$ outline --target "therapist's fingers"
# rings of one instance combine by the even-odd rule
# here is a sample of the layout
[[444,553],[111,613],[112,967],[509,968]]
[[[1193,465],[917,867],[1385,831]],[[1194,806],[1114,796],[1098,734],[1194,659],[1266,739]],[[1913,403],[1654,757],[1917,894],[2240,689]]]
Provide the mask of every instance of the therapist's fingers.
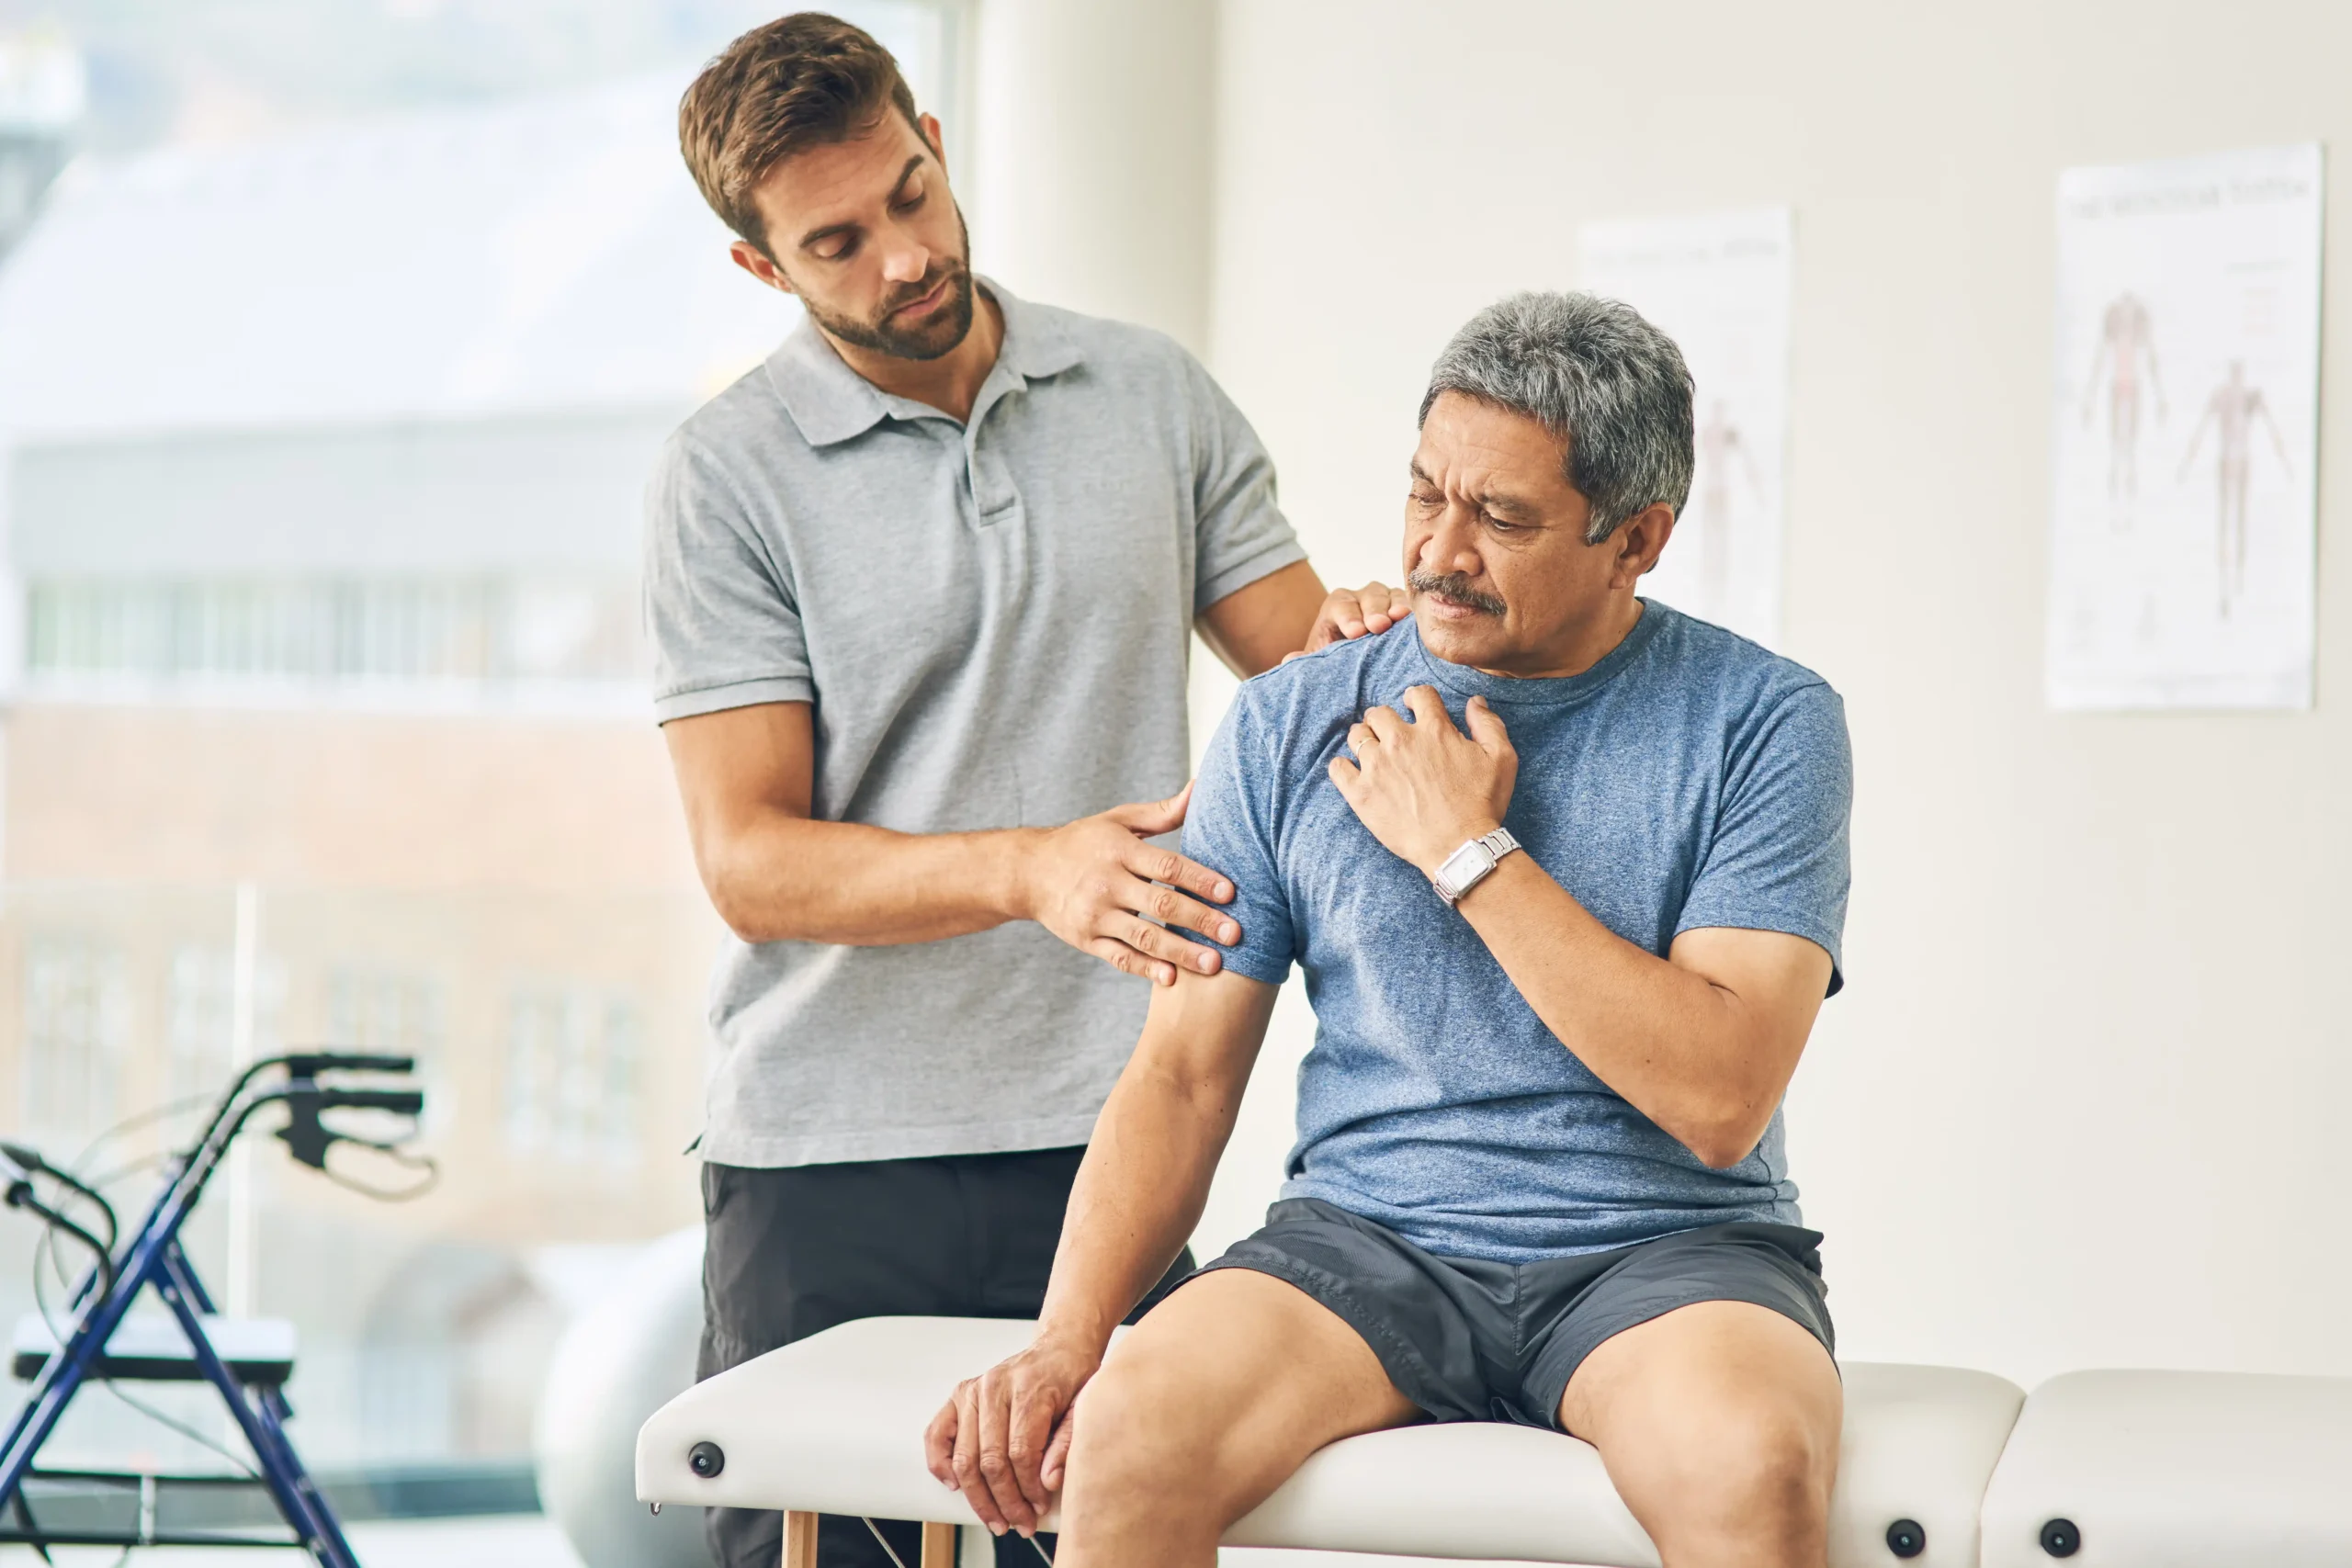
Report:
[[1181,822],[1191,791],[1161,802],[1116,807],[1048,830],[1033,840],[1020,864],[1019,893],[1025,914],[1064,942],[1126,972],[1172,986],[1179,968],[1211,974],[1220,965],[1204,962],[1200,949],[1163,931],[1144,932],[1143,920],[1197,931],[1214,942],[1231,944],[1241,935],[1238,924],[1211,907],[1236,896],[1229,878],[1139,836]]
[[1224,875],[1171,850],[1141,840],[1125,847],[1120,862],[1136,875],[1175,888],[1191,897],[1216,903],[1229,902],[1234,895],[1233,886]]
[[1154,959],[1124,942],[1106,936],[1089,941],[1082,949],[1117,970],[1148,979],[1156,986],[1173,986],[1176,977],[1172,965]]
[[1240,937],[1238,925],[1228,913],[1198,900],[1159,873],[1178,869],[1169,865],[1170,861],[1180,862],[1186,874],[1198,872],[1231,897],[1232,884],[1182,858],[1148,845],[1138,845],[1127,866],[1134,877],[1114,902],[1165,925],[1186,928],[1229,945]]
[[1310,629],[1304,652],[1315,652],[1336,642],[1385,632],[1409,612],[1409,595],[1374,581],[1358,589],[1333,589],[1327,596]]
[[[1215,974],[1222,963],[1216,952],[1144,919],[1133,919],[1122,939],[1147,957],[1165,961],[1169,965],[1203,974]],[[1173,983],[1172,972],[1165,983]]]
[[1353,591],[1357,610],[1366,631],[1374,634],[1385,631],[1409,613],[1409,595],[1400,589],[1393,589],[1374,580]]

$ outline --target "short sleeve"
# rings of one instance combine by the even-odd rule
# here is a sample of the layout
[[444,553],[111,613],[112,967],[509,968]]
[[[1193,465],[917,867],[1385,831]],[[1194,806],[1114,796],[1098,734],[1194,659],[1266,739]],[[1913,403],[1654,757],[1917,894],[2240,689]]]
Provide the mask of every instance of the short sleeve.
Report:
[[1194,937],[1223,953],[1225,969],[1277,986],[1285,979],[1295,957],[1295,929],[1288,894],[1278,866],[1272,793],[1276,773],[1267,750],[1268,732],[1250,703],[1247,687],[1231,706],[1204,756],[1189,806],[1182,845],[1184,856],[1229,878],[1236,895],[1226,909],[1241,928],[1241,941],[1232,948]]
[[1825,949],[1834,963],[1828,995],[1842,988],[1842,931],[1850,881],[1849,834],[1852,789],[1851,754],[1842,702],[1828,686],[1815,682],[1788,694],[1736,749],[1729,766],[1714,832],[1677,923],[1676,932],[1709,928],[1776,931],[1805,938]]
[[1185,362],[1193,409],[1194,445],[1195,577],[1193,612],[1196,615],[1239,589],[1306,557],[1277,503],[1273,463],[1251,426],[1206,371],[1187,355]]
[[815,700],[799,607],[780,566],[762,540],[739,493],[707,455],[681,435],[667,445],[648,490],[643,604],[654,666],[654,710],[657,722],[764,703]]

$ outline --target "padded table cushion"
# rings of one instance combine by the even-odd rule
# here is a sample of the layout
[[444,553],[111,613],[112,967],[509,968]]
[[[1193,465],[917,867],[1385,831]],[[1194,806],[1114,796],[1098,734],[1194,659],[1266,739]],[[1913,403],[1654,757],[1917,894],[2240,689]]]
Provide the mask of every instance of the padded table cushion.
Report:
[[2040,1386],[2029,1399],[1990,1484],[1984,1509],[1984,1568],[2053,1568],[2055,1559],[2041,1545],[2043,1528],[2052,1520],[2070,1521],[2078,1536],[2070,1568],[2210,1568],[2234,1563],[2273,1568],[2344,1568],[2352,1554],[2352,1379],[2166,1371],[2095,1371],[2061,1375]]
[[[636,1474],[639,1500],[974,1523],[961,1495],[942,1487],[923,1467],[921,1432],[957,1382],[1022,1348],[1034,1331],[1030,1322],[910,1317],[862,1319],[800,1341],[695,1386],[656,1413],[639,1431]],[[1656,1550],[1615,1495],[1591,1446],[1556,1433],[1495,1424],[1409,1427],[1329,1446],[1225,1537],[1233,1544],[1585,1563],[1610,1568],[1657,1568]],[[1848,1404],[1830,1554],[1834,1568],[1894,1565],[1887,1528],[1906,1517],[1926,1529],[1920,1568],[1973,1568],[1980,1500],[2024,1396],[2013,1384],[1989,1374],[1953,1369],[1858,1364],[1844,1367]],[[697,1477],[687,1456],[706,1441],[725,1455],[717,1475]]]

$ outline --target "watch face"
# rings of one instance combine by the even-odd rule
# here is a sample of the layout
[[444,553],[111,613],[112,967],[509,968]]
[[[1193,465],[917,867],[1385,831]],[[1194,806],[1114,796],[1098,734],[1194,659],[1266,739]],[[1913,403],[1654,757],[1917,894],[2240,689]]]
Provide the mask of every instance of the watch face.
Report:
[[1482,845],[1474,841],[1464,845],[1441,864],[1440,873],[1448,887],[1458,892],[1465,888],[1470,882],[1493,864],[1493,858]]

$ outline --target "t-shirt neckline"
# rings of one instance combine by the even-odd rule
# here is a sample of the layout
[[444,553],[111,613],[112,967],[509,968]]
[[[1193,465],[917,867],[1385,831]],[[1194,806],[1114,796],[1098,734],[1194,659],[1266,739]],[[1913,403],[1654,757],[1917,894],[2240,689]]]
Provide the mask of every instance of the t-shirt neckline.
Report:
[[1665,618],[1663,606],[1637,598],[1643,609],[1634,625],[1613,649],[1589,669],[1575,675],[1557,677],[1518,677],[1493,674],[1470,666],[1449,662],[1432,653],[1420,639],[1417,619],[1410,622],[1415,649],[1425,670],[1438,684],[1464,697],[1479,694],[1495,703],[1554,705],[1583,701],[1626,669],[1654,636]]

